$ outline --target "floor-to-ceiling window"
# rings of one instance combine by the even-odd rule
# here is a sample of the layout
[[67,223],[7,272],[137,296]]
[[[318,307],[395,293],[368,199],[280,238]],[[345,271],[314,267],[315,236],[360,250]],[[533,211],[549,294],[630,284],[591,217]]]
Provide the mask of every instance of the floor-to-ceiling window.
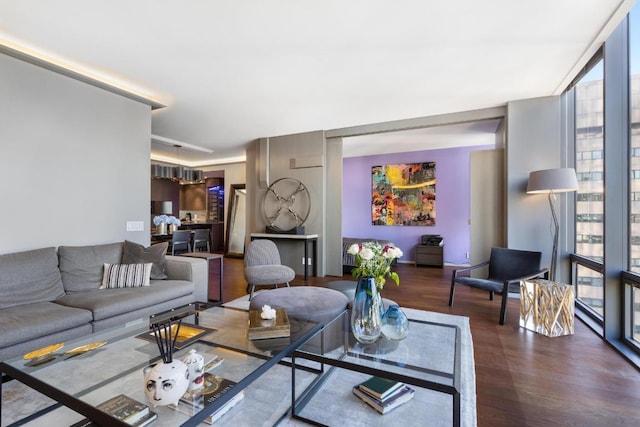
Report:
[[[604,194],[603,187],[604,171],[603,167],[604,149],[604,100],[603,77],[603,62],[600,58],[575,85],[575,167],[579,185],[576,197],[575,252],[600,263],[603,263],[604,219]],[[578,265],[576,273],[576,298],[597,316],[603,317],[603,279],[602,274],[582,265]]]
[[[640,274],[640,9],[636,5],[629,15],[629,85],[630,90],[629,139],[629,239],[628,243],[629,261],[628,269],[633,273]],[[625,317],[629,319],[628,336],[636,345],[640,345],[640,288],[631,275],[625,281]]]
[[575,241],[572,279],[576,293],[576,313],[602,334],[605,339],[640,366],[640,5],[636,5],[627,18],[613,32],[602,48],[567,91],[569,115],[573,120],[574,163],[579,183],[575,201]]

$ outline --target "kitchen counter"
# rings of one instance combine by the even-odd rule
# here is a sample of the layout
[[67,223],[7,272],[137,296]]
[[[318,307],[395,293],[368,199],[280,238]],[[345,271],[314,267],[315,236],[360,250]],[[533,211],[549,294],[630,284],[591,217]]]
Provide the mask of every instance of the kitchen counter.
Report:
[[[212,252],[224,250],[224,238],[223,234],[224,230],[224,222],[218,222],[213,223],[209,222],[188,222],[182,221],[178,229],[181,230],[211,229],[210,236],[210,244]],[[154,234],[152,229],[151,240],[153,243],[171,240],[172,236],[170,232],[164,235]]]

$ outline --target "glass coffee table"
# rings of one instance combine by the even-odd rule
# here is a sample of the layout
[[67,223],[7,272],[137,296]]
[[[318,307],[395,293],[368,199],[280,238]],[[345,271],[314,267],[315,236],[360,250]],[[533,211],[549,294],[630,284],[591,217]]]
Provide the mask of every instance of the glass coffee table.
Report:
[[[223,417],[230,420],[237,416],[242,424],[242,416],[275,420],[273,424],[287,415],[290,406],[279,395],[291,393],[291,385],[281,378],[288,378],[290,367],[278,364],[299,345],[320,330],[321,326],[314,322],[291,318],[291,337],[250,341],[247,336],[248,312],[231,308],[215,307],[202,310],[200,305],[190,305],[157,315],[156,319],[165,316],[180,316],[183,324],[195,329],[196,333],[178,343],[174,358],[181,358],[193,349],[204,356],[205,362],[218,355],[224,361],[210,372],[237,383],[231,390],[200,411],[190,416],[166,406],[153,407],[145,398],[143,383],[143,369],[161,360],[158,348],[154,339],[149,339],[149,324],[153,319],[138,322],[68,342],[51,354],[30,361],[20,357],[0,362],[0,371],[59,403],[30,416],[24,423],[30,422],[34,425],[70,425],[87,417],[100,425],[121,426],[129,425],[97,409],[96,405],[122,393],[149,406],[159,416],[152,426],[196,426],[241,391],[245,390],[245,397]],[[64,353],[78,348],[85,351]],[[245,407],[234,412],[241,405]]]
[[[349,327],[349,312],[345,312],[294,351],[292,363],[292,380],[294,387],[292,402],[292,417],[315,425],[335,425],[335,420],[339,418],[342,425],[366,426],[389,425],[427,425],[460,426],[461,388],[461,329],[456,325],[410,319],[409,336],[401,341],[392,341],[382,338],[370,345],[363,345],[355,341]],[[352,391],[353,387],[372,376],[376,376],[403,382],[415,390],[414,398],[393,410],[382,415],[355,396]],[[315,368],[316,378],[310,385],[302,385],[296,375]],[[295,386],[305,389],[302,393],[295,393]]]

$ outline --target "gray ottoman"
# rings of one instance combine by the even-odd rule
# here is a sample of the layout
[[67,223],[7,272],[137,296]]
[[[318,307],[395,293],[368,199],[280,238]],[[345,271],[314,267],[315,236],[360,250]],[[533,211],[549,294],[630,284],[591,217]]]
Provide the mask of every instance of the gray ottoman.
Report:
[[[325,325],[335,318],[347,308],[348,299],[345,295],[338,291],[321,287],[307,286],[293,286],[295,287],[279,288],[261,292],[255,295],[250,303],[250,310],[260,310],[265,304],[275,308],[284,308],[289,316],[314,321]],[[337,334],[325,330],[325,350],[330,350],[339,346],[341,342],[337,338],[342,334]],[[319,340],[312,345],[319,345]],[[333,325],[338,328],[343,325]]]
[[[349,281],[341,280],[339,281],[333,281],[325,283],[326,287],[343,293],[347,297],[349,301],[348,307],[351,308],[351,305],[355,296],[355,292],[357,284],[357,281]],[[389,299],[383,298],[383,305],[385,310],[391,305],[398,304],[394,301]]]

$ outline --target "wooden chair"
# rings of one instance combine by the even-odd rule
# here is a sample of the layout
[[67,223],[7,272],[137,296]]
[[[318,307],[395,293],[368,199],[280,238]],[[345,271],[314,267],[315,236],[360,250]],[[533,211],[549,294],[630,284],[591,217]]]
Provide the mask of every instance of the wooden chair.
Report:
[[[541,252],[515,250],[513,249],[493,247],[488,261],[466,268],[453,270],[450,291],[449,306],[453,306],[454,298],[454,292],[456,283],[488,291],[490,300],[493,300],[493,292],[502,293],[502,299],[499,324],[503,325],[506,318],[507,299],[509,291],[518,293],[520,289],[520,281],[548,275],[548,268],[540,268]],[[488,274],[486,278],[477,278],[458,275],[464,272],[468,272],[488,265]]]

